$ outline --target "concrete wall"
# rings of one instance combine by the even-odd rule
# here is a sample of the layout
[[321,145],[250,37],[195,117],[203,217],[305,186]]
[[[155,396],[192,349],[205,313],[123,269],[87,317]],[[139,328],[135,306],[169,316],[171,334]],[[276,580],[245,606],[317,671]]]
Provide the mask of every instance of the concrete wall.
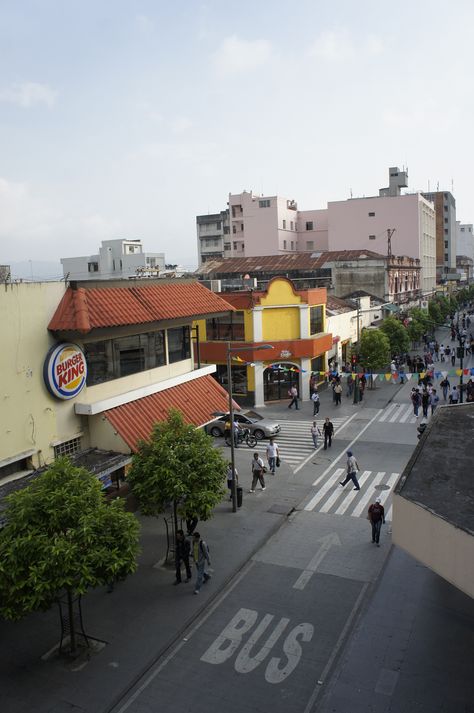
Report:
[[394,493],[392,535],[393,542],[419,561],[469,596],[474,598],[474,537],[460,529],[455,527],[426,509]]
[[457,221],[456,226],[456,251],[457,255],[464,255],[474,260],[474,230],[472,224],[463,224]]
[[386,299],[387,286],[386,281],[387,275],[384,261],[380,260],[354,261],[337,262],[332,264],[332,282],[334,287],[333,294],[338,297],[343,297],[357,290],[364,290],[377,297],[384,300]]

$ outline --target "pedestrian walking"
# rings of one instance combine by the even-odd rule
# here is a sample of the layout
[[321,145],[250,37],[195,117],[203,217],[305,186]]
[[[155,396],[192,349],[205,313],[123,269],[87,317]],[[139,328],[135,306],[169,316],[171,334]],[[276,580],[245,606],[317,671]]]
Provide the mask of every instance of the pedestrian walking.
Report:
[[233,468],[231,462],[229,462],[227,472],[227,486],[230,492],[230,496],[229,499],[232,500],[233,498],[234,476],[236,483],[235,481],[236,488],[238,484],[238,473],[237,468]]
[[324,443],[324,450],[325,450],[332,445],[332,439],[334,432],[334,427],[328,416],[326,417],[323,425]]
[[347,459],[346,463],[347,473],[346,477],[344,481],[339,483],[343,488],[351,479],[355,487],[354,490],[360,490],[360,486],[356,474],[359,469],[359,466],[354,456],[353,455],[352,451],[347,451]]
[[335,403],[336,406],[341,404],[341,398],[343,389],[341,384],[339,380],[335,385],[334,387]]
[[193,535],[193,556],[197,572],[197,576],[194,590],[194,594],[199,594],[202,584],[208,581],[212,577],[206,570],[206,565],[210,567],[211,563],[209,553],[209,548],[205,541],[201,537],[199,532],[195,531]]
[[445,349],[444,344],[442,344],[439,349],[439,353],[440,359],[441,362],[445,362]]
[[359,400],[362,401],[363,399],[364,394],[367,382],[367,380],[365,374],[363,373],[359,380]]
[[266,455],[269,467],[271,474],[275,475],[275,469],[279,462],[279,448],[277,443],[275,443],[273,438],[270,438],[266,450]]
[[450,388],[450,383],[446,376],[440,383],[442,390],[444,401],[446,401],[448,397],[448,391]]
[[175,566],[176,578],[173,584],[177,585],[182,582],[181,573],[181,563],[184,563],[186,571],[186,582],[191,581],[192,575],[190,565],[190,554],[191,546],[189,541],[185,538],[183,530],[179,529],[176,533],[175,548]]
[[431,415],[434,415],[435,410],[439,403],[439,397],[436,392],[436,389],[432,389],[432,391],[430,397]]
[[316,450],[318,446],[318,435],[321,436],[322,434],[318,426],[316,421],[313,421],[313,423],[311,429],[311,433],[314,446]]
[[430,395],[428,391],[428,389],[424,389],[421,396],[421,401],[423,417],[426,418],[428,417],[428,410],[430,403]]
[[421,396],[418,388],[413,387],[411,394],[411,400],[413,405],[414,413],[415,416],[418,416],[418,413],[419,407],[421,403]]
[[258,452],[255,452],[252,461],[251,465],[252,479],[252,483],[251,488],[249,492],[254,494],[257,482],[260,482],[262,491],[266,490],[264,476],[265,468],[262,459],[259,457]]
[[452,349],[451,358],[451,363],[453,367],[455,366],[456,354],[454,348]]
[[383,505],[381,504],[381,500],[378,496],[374,503],[370,505],[368,509],[368,513],[367,517],[371,524],[372,530],[372,542],[379,546],[380,534],[382,524],[385,524],[385,513]]
[[459,392],[457,389],[456,385],[454,385],[451,391],[449,398],[449,403],[453,404],[457,404],[459,400]]
[[320,398],[318,393],[316,389],[311,395],[311,399],[313,403],[313,416],[318,414],[319,413],[320,403]]
[[351,373],[350,372],[347,378],[347,390],[346,395],[348,398],[352,397],[354,386],[354,381],[353,377]]
[[295,410],[298,410],[298,393],[297,389],[295,385],[292,385],[288,392],[288,396],[291,398],[290,403],[288,406],[289,410],[293,405],[295,406]]

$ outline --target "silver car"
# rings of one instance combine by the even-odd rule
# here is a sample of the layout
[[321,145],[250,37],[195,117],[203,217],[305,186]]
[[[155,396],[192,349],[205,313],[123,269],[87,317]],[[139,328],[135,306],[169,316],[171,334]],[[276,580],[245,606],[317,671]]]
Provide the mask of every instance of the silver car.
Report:
[[[281,426],[276,422],[264,418],[259,414],[253,411],[249,411],[244,414],[240,413],[234,413],[234,418],[236,422],[249,429],[252,434],[259,440],[276,436],[281,430]],[[221,415],[214,421],[206,426],[206,432],[215,437],[223,436],[225,424],[229,417],[228,413]]]

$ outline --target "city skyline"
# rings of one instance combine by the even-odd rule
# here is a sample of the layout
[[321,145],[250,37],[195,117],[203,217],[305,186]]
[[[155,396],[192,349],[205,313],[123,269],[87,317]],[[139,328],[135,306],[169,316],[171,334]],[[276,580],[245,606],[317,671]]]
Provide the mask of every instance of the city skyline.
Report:
[[297,199],[300,210],[324,208],[327,202],[377,193],[386,183],[387,166],[408,166],[410,191],[449,190],[455,195],[458,221],[472,223],[470,119],[472,108],[472,51],[460,32],[474,20],[474,8],[467,2],[455,2],[448,13],[440,2],[398,3],[396,13],[367,0],[357,6],[343,1],[335,8],[303,0],[289,11],[283,3],[242,3],[237,14],[215,2],[172,6],[146,1],[136,5],[126,2],[81,5],[80,14],[58,2],[3,6],[0,12],[0,122],[0,238],[2,263],[30,260],[35,262],[96,253],[102,239],[141,238],[147,251],[165,252],[167,262],[197,267],[195,215],[221,210],[229,192],[252,190],[256,193]]

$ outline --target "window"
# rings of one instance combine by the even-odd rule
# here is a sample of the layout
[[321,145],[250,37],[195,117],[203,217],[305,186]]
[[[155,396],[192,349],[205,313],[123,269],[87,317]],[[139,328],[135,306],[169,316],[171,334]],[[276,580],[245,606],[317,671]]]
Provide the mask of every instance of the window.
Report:
[[369,235],[369,240],[375,240],[376,238],[376,236],[374,235]]
[[118,376],[122,377],[145,370],[145,355],[147,344],[147,338],[145,334],[141,334],[114,340],[114,360],[118,369]]
[[87,386],[91,386],[105,382],[114,379],[114,374],[112,352],[112,340],[106,340],[83,345],[86,358],[87,368]]
[[164,329],[159,331],[148,333],[149,357],[149,361],[148,368],[154,368],[166,365],[166,357],[165,344]]
[[238,311],[221,317],[211,318],[206,320],[206,336],[209,341],[229,341],[242,340],[245,338],[244,331],[244,311]]
[[294,229],[294,222],[292,221],[290,221],[290,230],[293,231]]
[[224,243],[224,250],[231,250],[231,244],[229,243]]
[[88,272],[98,272],[99,268],[98,262],[92,262],[88,263]]
[[444,205],[444,211],[448,211],[448,206],[446,205]]
[[306,221],[306,230],[309,231],[313,230],[313,221]]
[[317,334],[323,331],[323,306],[314,306],[310,308],[310,334]]
[[398,175],[398,172],[393,172],[395,173],[390,173],[390,177],[398,177],[399,173]]
[[[237,396],[246,396],[248,391],[247,378],[247,366],[236,366],[232,365],[231,369],[232,377],[232,386],[233,394]],[[228,385],[227,372],[227,365],[217,365],[217,368],[215,377],[222,386],[227,389]]]
[[323,356],[319,356],[312,359],[311,360],[311,371],[314,372],[319,372],[324,371],[324,360]]
[[81,438],[79,437],[74,438],[54,446],[54,457],[58,458],[62,456],[66,456],[71,455],[80,451],[81,449]]
[[444,258],[445,262],[448,262],[449,261],[449,257],[448,253],[445,253]]
[[294,250],[294,241],[291,241],[291,250]]
[[283,240],[283,249],[286,250],[287,248],[287,241],[285,240]]
[[448,235],[448,230],[446,227],[444,230],[444,235]]
[[241,231],[245,230],[244,229],[244,225],[245,224],[241,223]]
[[217,221],[216,224],[216,230],[221,230],[221,221]]
[[270,207],[271,202],[270,199],[266,199],[262,200],[259,200],[259,207],[261,208],[265,208]]
[[375,212],[369,212],[368,215],[370,217],[375,217]]
[[306,250],[310,251],[314,250],[314,241],[306,241]]
[[229,226],[225,226],[224,229],[224,235],[226,235],[230,233],[230,229]]
[[283,228],[284,229],[286,229],[286,221],[284,218],[282,222]]
[[233,225],[232,228],[233,235],[234,234],[237,232],[236,225]]
[[190,349],[190,334],[188,325],[182,327],[167,329],[168,349],[168,360],[170,364],[190,358],[191,354]]
[[444,241],[444,247],[447,248],[448,248],[448,241]]
[[444,223],[447,224],[448,223],[448,219],[446,216],[444,219]]
[[236,250],[237,250],[237,242],[234,241],[233,244],[233,249]]
[[465,232],[465,228],[463,227],[460,228],[461,232]]

